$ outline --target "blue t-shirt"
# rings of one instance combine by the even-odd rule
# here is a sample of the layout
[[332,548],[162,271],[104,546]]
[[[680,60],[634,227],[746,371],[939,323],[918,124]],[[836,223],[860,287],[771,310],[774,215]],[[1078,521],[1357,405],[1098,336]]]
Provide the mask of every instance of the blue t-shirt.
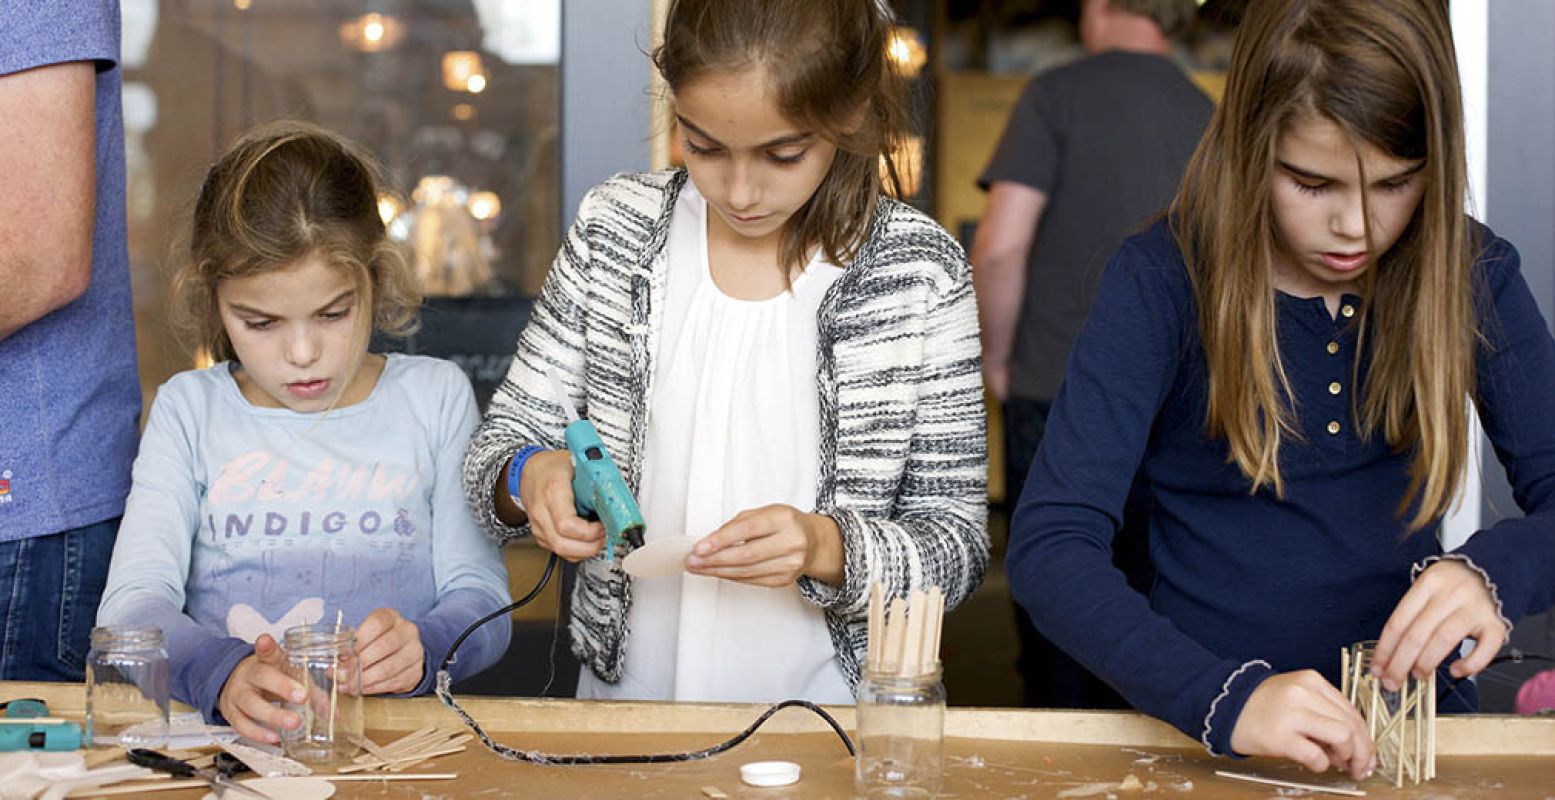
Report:
[[[281,641],[289,627],[336,620],[354,628],[375,608],[390,607],[418,626],[426,658],[419,692],[428,691],[445,651],[468,623],[510,602],[506,571],[495,543],[481,532],[463,498],[460,479],[463,452],[479,418],[469,380],[449,361],[391,354],[370,396],[351,406],[314,414],[253,406],[242,394],[227,364],[179,374],[162,386],[153,404],[99,614],[99,624],[153,623],[166,633],[174,696],[214,716],[217,699],[229,673],[262,633]],[[498,659],[507,647],[510,629],[499,619],[467,639],[450,671],[456,680],[479,671]]]
[[0,80],[12,73],[58,63],[92,60],[96,65],[96,211],[91,284],[82,297],[0,341],[0,542],[51,534],[116,517],[122,513],[135,452],[140,405],[125,219],[125,175],[119,65],[120,4],[112,0],[0,1]]

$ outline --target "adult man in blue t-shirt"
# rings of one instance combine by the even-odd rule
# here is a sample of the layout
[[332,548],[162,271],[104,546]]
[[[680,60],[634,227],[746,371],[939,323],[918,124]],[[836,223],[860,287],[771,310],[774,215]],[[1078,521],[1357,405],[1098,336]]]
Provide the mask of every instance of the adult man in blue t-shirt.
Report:
[[125,173],[119,66],[120,20],[117,0],[10,0],[0,3],[0,301],[0,679],[79,680],[130,479],[140,407],[125,221]]

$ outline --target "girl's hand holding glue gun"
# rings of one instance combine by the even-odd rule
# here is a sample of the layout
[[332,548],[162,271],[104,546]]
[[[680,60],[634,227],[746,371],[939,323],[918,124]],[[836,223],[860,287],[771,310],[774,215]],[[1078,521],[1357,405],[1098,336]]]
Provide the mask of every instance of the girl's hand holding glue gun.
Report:
[[[570,453],[563,450],[548,450],[533,454],[522,468],[520,480],[520,499],[527,514],[535,541],[545,549],[572,563],[590,558],[600,553],[606,540],[604,527],[601,523],[584,520],[577,514],[572,486],[574,467]],[[505,491],[496,491],[498,513],[507,518],[502,512],[505,504],[518,511]]]

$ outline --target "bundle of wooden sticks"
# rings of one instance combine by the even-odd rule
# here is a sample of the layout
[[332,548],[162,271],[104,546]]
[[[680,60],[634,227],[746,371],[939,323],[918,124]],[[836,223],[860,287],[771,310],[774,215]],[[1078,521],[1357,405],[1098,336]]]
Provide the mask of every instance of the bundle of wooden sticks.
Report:
[[1379,679],[1370,674],[1373,642],[1364,642],[1341,650],[1341,692],[1360,712],[1367,724],[1376,746],[1377,761],[1381,774],[1392,778],[1395,788],[1401,788],[1406,778],[1412,783],[1417,784],[1436,778],[1436,676],[1433,670],[1425,680],[1410,678],[1401,692],[1386,692]]
[[866,670],[878,675],[911,678],[931,673],[939,668],[939,653],[944,607],[944,593],[938,586],[927,591],[913,590],[906,598],[894,597],[887,606],[884,587],[877,583],[872,586],[869,607]]

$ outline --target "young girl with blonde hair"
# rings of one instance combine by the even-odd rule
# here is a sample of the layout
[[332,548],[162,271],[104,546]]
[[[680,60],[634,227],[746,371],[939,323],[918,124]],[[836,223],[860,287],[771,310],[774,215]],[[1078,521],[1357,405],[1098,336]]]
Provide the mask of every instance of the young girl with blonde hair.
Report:
[[[196,342],[217,360],[216,366],[177,374],[159,389],[133,470],[133,483],[99,614],[99,625],[158,625],[166,638],[174,696],[253,739],[274,742],[301,717],[276,702],[302,702],[301,686],[284,673],[285,656],[276,642],[291,625],[340,622],[354,631],[365,694],[428,692],[446,650],[467,622],[510,602],[505,568],[462,501],[459,460],[479,417],[467,377],[449,361],[367,351],[373,329],[401,333],[413,325],[420,297],[408,264],[385,235],[373,163],[350,142],[311,125],[279,122],[248,133],[210,169],[194,212],[190,256],[175,279],[175,311]],[[455,678],[479,672],[501,656],[511,631],[492,625],[475,637],[453,669]]]
[[[1015,515],[1008,565],[1015,593],[1039,627],[1142,710],[1170,722],[1217,754],[1280,755],[1320,771],[1336,765],[1359,777],[1371,769],[1375,747],[1357,712],[1335,689],[1342,646],[1377,638],[1375,671],[1389,686],[1444,666],[1442,711],[1473,705],[1472,684],[1456,681],[1481,671],[1506,640],[1512,620],[1548,605],[1555,576],[1555,430],[1547,404],[1555,392],[1555,347],[1520,272],[1516,250],[1463,213],[1466,184],[1461,102],[1446,4],[1437,0],[1254,0],[1238,33],[1223,99],[1166,219],[1126,242],[1111,262],[1090,318],[1070,357],[1065,382]],[[1436,529],[1460,489],[1468,460],[1470,398],[1511,478],[1526,518],[1502,520],[1444,554]],[[1150,550],[1159,576],[1148,601],[1129,590],[1107,555],[1130,479],[1142,465],[1154,497]],[[1471,655],[1454,660],[1465,637],[1478,642]]]
[[[581,566],[571,605],[573,649],[584,665],[578,694],[582,697],[851,703],[861,668],[869,587],[879,581],[893,594],[940,585],[951,607],[974,591],[986,567],[985,457],[976,308],[964,254],[932,220],[882,192],[881,167],[904,134],[902,88],[885,55],[890,23],[875,0],[675,0],[655,60],[672,96],[686,168],[614,178],[589,192],[548,276],[513,363],[466,458],[466,493],[491,533],[505,540],[523,536]],[[681,576],[631,578],[602,556],[603,530],[574,513],[571,461],[560,439],[567,416],[552,380],[596,427],[641,505],[648,541],[686,536],[696,543]]]

